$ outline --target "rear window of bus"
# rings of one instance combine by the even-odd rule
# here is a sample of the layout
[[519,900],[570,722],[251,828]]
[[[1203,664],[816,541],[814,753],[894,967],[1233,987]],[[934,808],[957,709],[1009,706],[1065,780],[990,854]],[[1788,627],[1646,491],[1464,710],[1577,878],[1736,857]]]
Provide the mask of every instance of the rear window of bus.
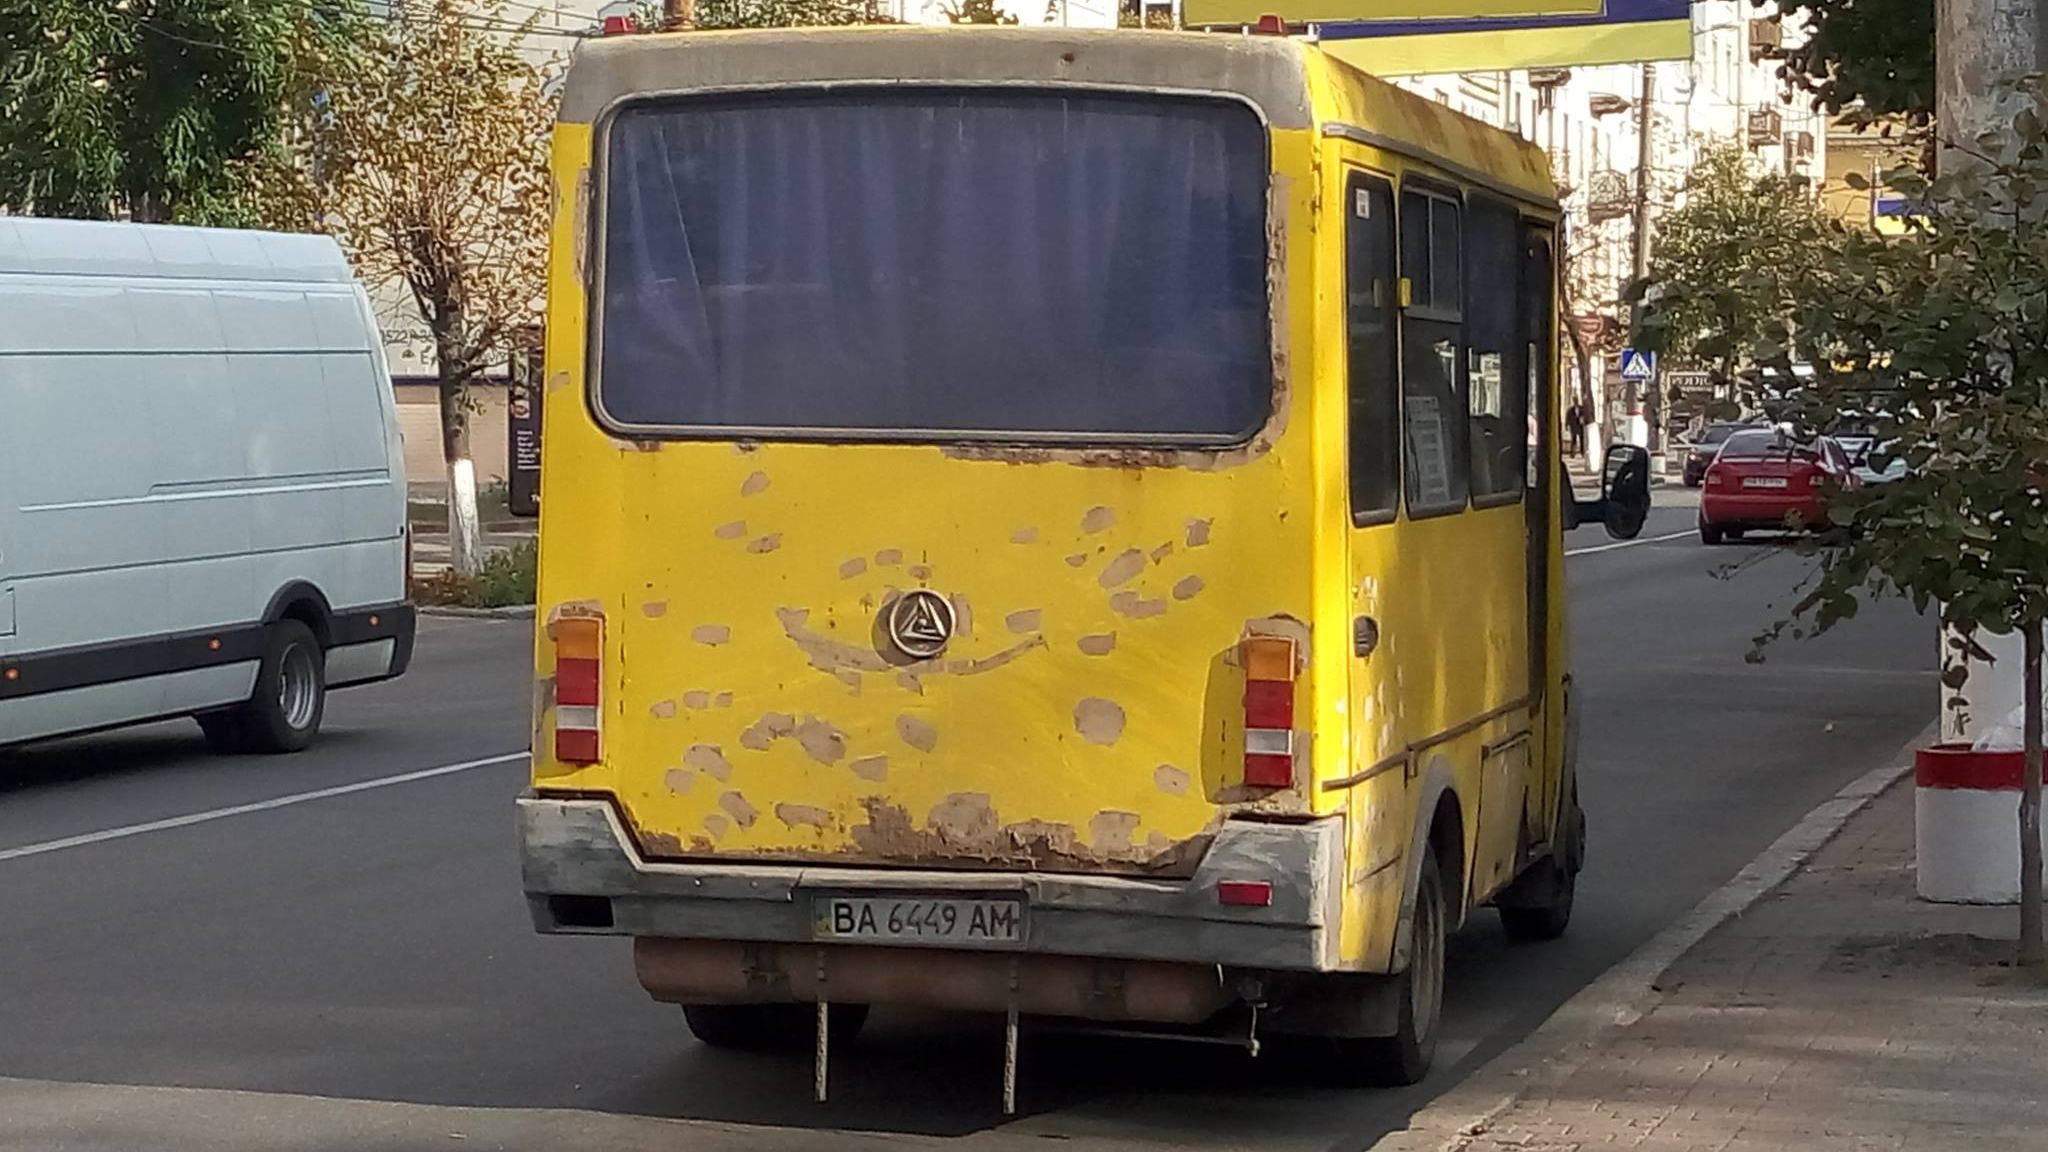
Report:
[[594,392],[599,417],[620,429],[687,435],[807,438],[1133,440],[1225,445],[1249,438],[1271,411],[1265,232],[1268,150],[1263,120],[1242,102],[1186,97],[995,89],[869,89],[667,99],[623,106],[604,129]]

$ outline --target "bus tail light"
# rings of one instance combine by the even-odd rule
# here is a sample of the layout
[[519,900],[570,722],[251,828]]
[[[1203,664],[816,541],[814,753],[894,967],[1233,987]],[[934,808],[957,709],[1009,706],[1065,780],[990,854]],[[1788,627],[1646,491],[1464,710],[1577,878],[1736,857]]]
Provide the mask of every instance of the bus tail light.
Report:
[[603,632],[601,617],[572,617],[555,621],[550,630],[555,644],[556,665],[555,684],[555,759],[565,764],[591,764],[601,760],[601,667]]
[[1294,786],[1294,696],[1296,669],[1295,641],[1287,637],[1252,636],[1243,641],[1242,652],[1246,678],[1244,698],[1245,747],[1244,780],[1247,787],[1286,788]]

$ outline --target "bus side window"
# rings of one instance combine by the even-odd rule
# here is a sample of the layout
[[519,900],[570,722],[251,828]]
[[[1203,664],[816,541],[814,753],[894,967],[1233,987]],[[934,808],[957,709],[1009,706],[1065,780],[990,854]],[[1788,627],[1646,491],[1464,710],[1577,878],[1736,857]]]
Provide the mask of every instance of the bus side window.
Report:
[[1528,434],[1528,395],[1525,387],[1527,346],[1522,329],[1520,281],[1521,231],[1519,214],[1507,204],[1474,195],[1468,205],[1466,297],[1464,313],[1467,342],[1467,387],[1472,501],[1479,507],[1513,504],[1522,493]]
[[1401,273],[1410,286],[1410,299],[1402,320],[1402,378],[1408,512],[1412,518],[1462,511],[1468,500],[1467,428],[1462,347],[1462,222],[1459,202],[1445,194],[1404,190],[1400,203]]
[[1345,264],[1349,425],[1348,440],[1350,507],[1354,526],[1388,523],[1396,517],[1400,498],[1401,460],[1399,424],[1398,344],[1393,322],[1397,309],[1394,238],[1394,205],[1389,181],[1357,172],[1347,182],[1346,260]]

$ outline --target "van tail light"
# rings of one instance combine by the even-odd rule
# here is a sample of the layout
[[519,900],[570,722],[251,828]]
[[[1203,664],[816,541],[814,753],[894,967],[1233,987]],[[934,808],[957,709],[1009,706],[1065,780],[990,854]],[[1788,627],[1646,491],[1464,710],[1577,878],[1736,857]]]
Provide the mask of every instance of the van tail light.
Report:
[[409,602],[414,601],[415,579],[413,534],[409,524],[402,529],[403,546],[404,586],[405,599]]
[[1252,635],[1243,642],[1242,651],[1246,677],[1244,700],[1245,747],[1244,780],[1248,787],[1289,788],[1295,785],[1294,704],[1296,669],[1296,647],[1292,638]]
[[555,760],[566,764],[591,764],[601,760],[601,733],[600,729],[603,631],[603,619],[594,617],[572,617],[555,621],[550,628],[556,655],[555,692]]

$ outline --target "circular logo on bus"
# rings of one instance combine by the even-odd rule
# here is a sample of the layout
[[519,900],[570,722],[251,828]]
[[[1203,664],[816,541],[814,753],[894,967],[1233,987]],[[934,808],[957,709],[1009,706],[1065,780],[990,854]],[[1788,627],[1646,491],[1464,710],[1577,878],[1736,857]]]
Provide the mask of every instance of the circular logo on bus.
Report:
[[951,640],[956,621],[953,607],[945,597],[926,589],[916,589],[902,595],[887,608],[884,622],[889,640],[904,654],[917,659],[927,659],[939,655]]

